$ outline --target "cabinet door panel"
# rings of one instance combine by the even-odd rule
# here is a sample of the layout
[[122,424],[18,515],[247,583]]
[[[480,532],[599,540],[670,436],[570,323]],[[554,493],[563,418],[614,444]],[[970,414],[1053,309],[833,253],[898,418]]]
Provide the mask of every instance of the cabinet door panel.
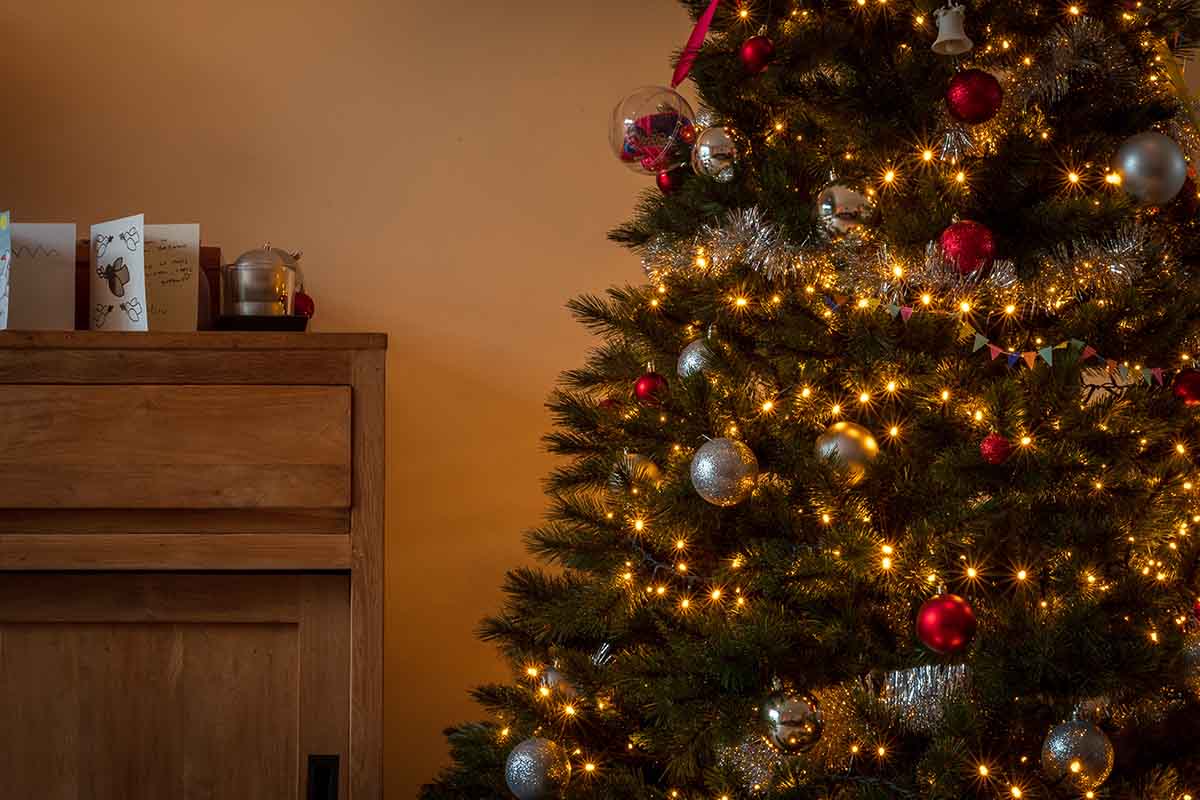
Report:
[[[337,755],[344,765],[348,756],[349,700],[348,579],[343,575],[42,575],[0,575],[0,773],[6,776],[5,797],[83,800],[304,798],[308,753]],[[343,769],[339,796],[346,797]]]

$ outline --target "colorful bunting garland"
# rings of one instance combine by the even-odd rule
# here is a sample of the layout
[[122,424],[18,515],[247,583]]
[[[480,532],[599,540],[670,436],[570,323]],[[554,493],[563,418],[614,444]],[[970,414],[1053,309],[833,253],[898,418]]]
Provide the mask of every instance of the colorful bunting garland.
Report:
[[[1004,355],[1008,368],[1014,368],[1023,362],[1030,369],[1034,368],[1039,359],[1049,365],[1053,365],[1055,350],[1078,350],[1081,364],[1095,358],[1110,375],[1119,374],[1123,382],[1129,383],[1132,369],[1124,363],[1101,356],[1094,347],[1078,339],[1072,339],[1050,346],[1028,351],[1008,351],[992,342],[986,335],[980,332],[964,320],[961,324],[960,335],[963,340],[972,340],[972,352],[977,353],[986,348],[992,361]],[[1134,366],[1141,374],[1141,379],[1148,385],[1164,385],[1164,374],[1170,367],[1148,367]],[[912,306],[889,303],[886,308],[893,319],[900,317],[906,324],[918,309]],[[824,296],[825,303],[832,311],[840,310],[850,298],[843,295]],[[882,304],[877,298],[858,302],[858,307],[872,312]]]

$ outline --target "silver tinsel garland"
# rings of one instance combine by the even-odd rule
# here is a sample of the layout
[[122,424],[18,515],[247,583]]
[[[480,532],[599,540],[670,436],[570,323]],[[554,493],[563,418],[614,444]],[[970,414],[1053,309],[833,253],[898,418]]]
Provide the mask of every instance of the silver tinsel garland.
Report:
[[920,733],[933,732],[944,720],[947,706],[964,700],[969,696],[971,685],[970,671],[965,664],[942,665],[935,664],[888,672],[878,684],[879,701],[909,730]]
[[791,242],[758,206],[731,211],[721,224],[705,225],[689,244],[658,236],[643,248],[643,266],[650,280],[661,280],[674,275],[718,274],[737,269],[750,269],[782,282],[797,282],[858,297],[875,296],[900,305],[921,291],[934,290],[952,303],[991,294],[997,301],[1017,303],[1032,310],[1052,310],[1083,295],[1109,296],[1131,286],[1144,272],[1153,246],[1148,229],[1131,221],[1103,238],[1082,238],[1064,243],[1044,255],[1036,275],[1026,280],[1017,275],[1014,263],[1000,259],[984,270],[964,275],[944,258],[938,242],[930,242],[920,254],[906,257],[883,245],[866,240],[833,242],[823,239],[798,244]]

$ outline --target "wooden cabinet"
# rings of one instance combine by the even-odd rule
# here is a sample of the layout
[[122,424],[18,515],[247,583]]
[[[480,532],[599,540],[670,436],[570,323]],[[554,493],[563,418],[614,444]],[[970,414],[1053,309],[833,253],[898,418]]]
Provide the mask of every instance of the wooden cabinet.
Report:
[[0,768],[7,798],[37,800],[239,799],[378,800],[382,795],[382,658],[384,337],[375,335],[2,333],[0,337]]

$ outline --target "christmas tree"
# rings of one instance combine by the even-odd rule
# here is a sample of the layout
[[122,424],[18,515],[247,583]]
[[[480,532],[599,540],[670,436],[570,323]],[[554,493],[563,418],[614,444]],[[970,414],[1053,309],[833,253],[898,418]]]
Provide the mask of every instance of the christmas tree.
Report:
[[566,373],[550,404],[558,422],[548,447],[567,459],[548,479],[549,520],[528,534],[529,549],[548,566],[509,573],[505,608],[481,626],[513,665],[513,681],[474,691],[490,721],[449,730],[454,764],[424,791],[424,798],[1127,798],[1169,800],[1200,796],[1200,415],[1200,247],[1197,191],[1185,155],[1196,150],[1198,126],[1180,66],[1200,37],[1198,0],[985,0],[940,8],[922,0],[685,0],[698,28],[674,63],[698,85],[699,109],[665,86],[636,91],[618,106],[612,133],[617,160],[657,181],[612,238],[639,253],[648,282],[572,301],[571,309],[602,341],[584,366]]

